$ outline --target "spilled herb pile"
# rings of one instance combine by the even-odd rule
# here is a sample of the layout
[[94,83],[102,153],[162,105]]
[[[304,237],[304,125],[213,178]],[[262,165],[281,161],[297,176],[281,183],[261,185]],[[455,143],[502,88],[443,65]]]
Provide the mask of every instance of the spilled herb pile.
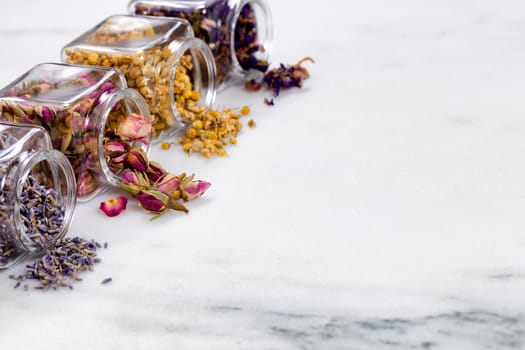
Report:
[[308,71],[302,64],[308,61],[314,63],[315,62],[311,57],[305,57],[295,64],[293,65],[287,65],[281,64],[278,68],[272,69],[266,72],[260,81],[257,81],[253,79],[245,83],[245,89],[252,91],[258,91],[263,87],[265,87],[273,92],[273,98],[264,100],[267,105],[274,105],[274,99],[280,95],[281,90],[284,90],[294,88],[301,88],[304,80],[308,79],[310,75]]
[[[127,163],[128,167],[122,174],[121,180],[118,183],[119,187],[138,199],[140,207],[156,215],[152,219],[156,218],[170,209],[187,213],[190,211],[184,206],[183,202],[191,201],[201,196],[212,185],[208,182],[200,180],[194,180],[194,175],[188,176],[184,173],[178,174],[169,173],[157,163],[148,161],[144,151],[137,149],[130,152],[130,159]],[[100,208],[106,215],[111,217],[119,215],[126,207],[128,200],[124,197],[112,198],[100,204]]]
[[97,257],[97,249],[102,246],[93,240],[88,240],[78,237],[72,238],[63,238],[56,241],[41,258],[37,259],[34,263],[26,265],[26,270],[24,274],[18,276],[14,275],[8,276],[12,279],[16,281],[15,288],[19,288],[24,283],[23,290],[29,290],[29,284],[25,284],[26,281],[35,281],[36,285],[32,288],[43,290],[53,289],[55,290],[62,287],[73,289],[73,283],[83,280],[79,276],[83,271],[93,270],[95,264],[100,261]]

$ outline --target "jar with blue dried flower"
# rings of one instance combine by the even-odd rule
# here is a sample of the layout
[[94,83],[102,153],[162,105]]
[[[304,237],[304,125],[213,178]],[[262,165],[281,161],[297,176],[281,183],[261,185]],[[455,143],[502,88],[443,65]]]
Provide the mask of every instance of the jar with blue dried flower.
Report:
[[116,186],[126,165],[130,151],[138,149],[145,154],[149,153],[151,134],[151,123],[147,106],[142,96],[137,91],[127,87],[125,79],[119,71],[113,68],[80,66],[50,63],[44,63],[36,66],[0,91],[0,120],[20,124],[32,124],[42,126],[49,134],[52,146],[63,153],[71,163],[75,174],[78,200],[85,201],[112,185]]
[[147,102],[151,114],[153,139],[159,141],[175,135],[185,128],[188,119],[186,115],[202,108],[211,107],[215,97],[215,65],[212,53],[206,43],[195,37],[190,24],[185,20],[173,18],[145,17],[118,15],[109,17],[64,47],[62,51],[62,60],[67,63],[104,66],[118,68],[124,75],[129,87],[137,89]]
[[75,178],[73,170],[67,158],[60,152],[52,148],[50,136],[43,127],[28,125],[23,125],[1,122],[0,127],[0,269],[8,268],[29,254],[40,252],[49,247],[66,234],[71,221],[75,205],[76,194]]
[[136,15],[174,17],[186,19],[191,23],[196,37],[205,41],[213,52],[217,68],[217,81],[220,86],[224,87],[238,80],[258,79],[268,68],[268,60],[270,56],[273,39],[273,29],[271,13],[268,4],[263,0],[132,0],[129,4],[128,9],[129,13]]

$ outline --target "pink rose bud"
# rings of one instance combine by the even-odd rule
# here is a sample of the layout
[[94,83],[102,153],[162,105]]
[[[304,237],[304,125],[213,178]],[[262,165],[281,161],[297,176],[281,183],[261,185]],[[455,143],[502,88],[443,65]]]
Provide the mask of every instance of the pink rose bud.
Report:
[[122,177],[122,181],[124,184],[131,185],[138,185],[139,183],[138,177],[137,176],[135,172],[130,170],[127,170],[123,172]]
[[150,162],[146,173],[149,180],[153,182],[156,182],[166,174],[166,172],[159,164],[154,162]]
[[184,200],[189,201],[201,196],[211,185],[211,183],[205,181],[199,180],[195,181],[192,181],[185,185],[182,189],[182,196]]
[[52,120],[53,116],[51,110],[46,106],[42,106],[42,120],[46,123],[48,123]]
[[150,120],[141,115],[135,114],[129,114],[119,125],[116,134],[124,141],[128,142],[137,141],[147,144],[147,137],[149,137],[152,129],[152,125]]
[[118,215],[123,211],[126,209],[127,204],[128,200],[125,196],[120,196],[116,198],[112,198],[104,202],[100,202],[100,209],[109,217],[114,217]]
[[104,149],[106,157],[109,157],[113,163],[121,163],[125,161],[127,155],[126,154],[126,149],[125,145],[118,141],[110,141],[104,145]]
[[152,212],[159,213],[164,212],[167,208],[167,207],[163,202],[152,195],[146,193],[142,193],[137,195],[137,199],[139,200],[140,204],[141,207],[147,210]]
[[80,175],[77,180],[77,195],[80,196],[84,196],[90,194],[96,190],[98,186],[98,185],[95,179],[91,173],[87,171],[83,171]]
[[170,195],[170,193],[178,189],[181,183],[179,178],[174,174],[166,174],[161,180],[158,185],[157,188],[158,191]]
[[132,169],[136,170],[140,172],[145,172],[148,168],[148,162],[147,157],[144,151],[140,149],[136,148],[133,148],[128,154],[126,159],[125,164]]

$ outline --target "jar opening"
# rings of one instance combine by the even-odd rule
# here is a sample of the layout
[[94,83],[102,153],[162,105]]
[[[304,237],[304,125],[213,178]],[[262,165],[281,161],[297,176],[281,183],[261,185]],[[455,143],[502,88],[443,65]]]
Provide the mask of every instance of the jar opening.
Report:
[[[101,96],[100,103],[95,109],[95,113],[100,113],[100,130],[98,130],[98,136],[96,152],[91,155],[97,160],[91,163],[89,158],[87,161],[87,168],[91,170],[97,180],[96,183],[105,184],[116,186],[118,182],[121,178],[121,174],[124,169],[127,153],[132,148],[138,148],[145,152],[146,155],[149,154],[150,148],[151,132],[145,137],[140,140],[131,141],[127,141],[123,138],[116,135],[120,122],[127,118],[131,118],[129,123],[135,123],[135,117],[139,121],[145,119],[149,121],[150,117],[147,105],[142,96],[136,90],[130,89],[124,89]],[[99,187],[99,189],[91,194],[89,198],[81,198],[84,200],[89,200],[95,195],[106,189],[106,187]],[[79,186],[84,185],[79,182]]]
[[32,154],[18,166],[16,177],[16,188],[14,202],[14,220],[16,232],[20,235],[15,240],[26,252],[37,252],[47,248],[66,234],[72,218],[76,199],[76,189],[74,173],[66,157],[57,150],[36,151]]
[[272,19],[270,9],[264,0],[251,0],[249,1],[242,1],[234,17],[231,35],[233,39],[231,43],[232,60],[235,70],[243,73],[249,77],[254,77],[261,74],[267,70],[269,64],[268,62],[271,52],[273,40],[273,30]]
[[178,43],[174,43],[170,44],[170,50],[175,53],[173,61],[170,82],[170,95],[171,105],[176,125],[161,138],[155,141],[159,141],[180,132],[188,123],[191,119],[192,110],[195,106],[199,107],[210,108],[215,100],[216,89],[215,84],[216,67],[212,52],[205,42],[196,38],[191,38]]

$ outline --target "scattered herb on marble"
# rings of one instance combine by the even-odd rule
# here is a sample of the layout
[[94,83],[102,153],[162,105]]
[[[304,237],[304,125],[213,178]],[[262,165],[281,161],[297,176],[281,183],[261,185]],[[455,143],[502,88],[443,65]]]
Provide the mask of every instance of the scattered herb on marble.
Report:
[[[187,213],[190,211],[180,202],[191,200],[201,196],[212,185],[208,182],[200,180],[193,181],[193,176],[188,176],[184,173],[177,175],[168,172],[159,164],[149,160],[147,154],[140,148],[119,143],[115,144],[107,143],[105,152],[115,159],[116,156],[122,165],[121,181],[117,182],[121,188],[139,200],[139,206],[148,211],[157,214],[154,218],[170,209]],[[100,204],[100,208],[107,216],[112,217],[116,216],[126,209],[127,201],[126,197],[121,196],[116,198],[112,198]],[[197,194],[192,192],[196,184],[200,184]]]
[[191,201],[201,196],[212,185],[208,182],[200,180],[194,180],[194,175],[188,176],[183,173],[178,175],[170,173],[163,169],[159,164],[152,162],[148,162],[147,158],[141,157],[137,157],[132,167],[124,172],[122,176],[122,181],[118,183],[120,187],[138,199],[140,207],[156,215],[152,219],[156,218],[170,209],[187,213],[190,211],[184,206],[183,202]]
[[[55,290],[61,287],[73,289],[73,283],[83,280],[79,276],[80,273],[89,270],[93,270],[95,264],[99,262],[97,258],[97,243],[93,240],[88,240],[78,237],[72,238],[63,238],[56,241],[46,252],[41,258],[37,259],[34,263],[26,265],[26,270],[24,274],[18,276],[14,275],[8,276],[12,279],[16,281],[15,288],[18,288],[25,281],[35,280],[38,284],[33,288],[44,290],[53,289]],[[24,284],[24,290],[28,289]]]
[[200,153],[204,158],[208,158],[213,155],[217,155],[221,157],[226,155],[225,146],[237,143],[237,136],[243,126],[240,120],[243,114],[234,112],[234,109],[212,110],[202,109],[204,110],[196,110],[188,118],[191,123],[188,123],[189,127],[185,132],[184,136],[179,138],[179,143],[185,152],[189,154],[195,152]]
[[140,15],[174,17],[188,20],[192,25],[195,36],[206,42],[212,51],[215,59],[217,70],[217,80],[220,85],[225,81],[233,69],[232,52],[231,48],[233,40],[235,55],[241,67],[246,70],[256,70],[264,73],[268,68],[268,62],[257,58],[256,54],[264,51],[264,47],[258,42],[257,23],[254,8],[247,4],[241,9],[232,38],[231,30],[225,18],[218,18],[227,15],[232,10],[229,6],[227,0],[217,0],[202,6],[196,6],[192,8],[190,4],[185,4],[191,7],[183,8],[179,6],[160,6],[143,3],[135,4],[135,14]]
[[128,203],[128,199],[127,198],[123,196],[119,196],[119,197],[109,199],[104,202],[100,202],[100,210],[104,212],[108,217],[113,217],[117,216],[126,209],[127,203]]
[[[275,98],[279,96],[281,91],[292,88],[301,88],[304,80],[308,79],[310,76],[308,70],[302,66],[303,63],[308,61],[314,63],[314,59],[307,57],[302,59],[294,65],[287,65],[281,64],[278,68],[272,69],[266,72],[260,82],[253,79],[245,83],[245,89],[253,91],[258,91],[264,86],[273,91],[273,97]],[[269,99],[265,98],[264,103],[270,106],[274,106],[274,99]]]
[[161,149],[165,150],[169,150],[171,147],[171,143],[169,142],[162,142],[161,145]]
[[[183,137],[179,137],[179,143],[185,152],[189,154],[195,152],[200,153],[203,157],[208,158],[213,155],[217,155],[221,157],[227,154],[225,148],[226,145],[237,143],[236,136],[242,128],[242,124],[240,118],[250,113],[250,108],[247,106],[242,107],[239,112],[234,112],[234,110],[229,108],[221,110],[215,110],[196,105],[195,101],[191,96],[196,92],[192,90],[191,85],[187,85],[180,91],[177,103],[178,107],[183,105],[186,107],[178,109],[184,122],[188,126]],[[188,76],[188,70],[191,69],[191,61],[183,57],[182,63],[177,68],[177,74]],[[186,98],[190,98],[189,102]]]

